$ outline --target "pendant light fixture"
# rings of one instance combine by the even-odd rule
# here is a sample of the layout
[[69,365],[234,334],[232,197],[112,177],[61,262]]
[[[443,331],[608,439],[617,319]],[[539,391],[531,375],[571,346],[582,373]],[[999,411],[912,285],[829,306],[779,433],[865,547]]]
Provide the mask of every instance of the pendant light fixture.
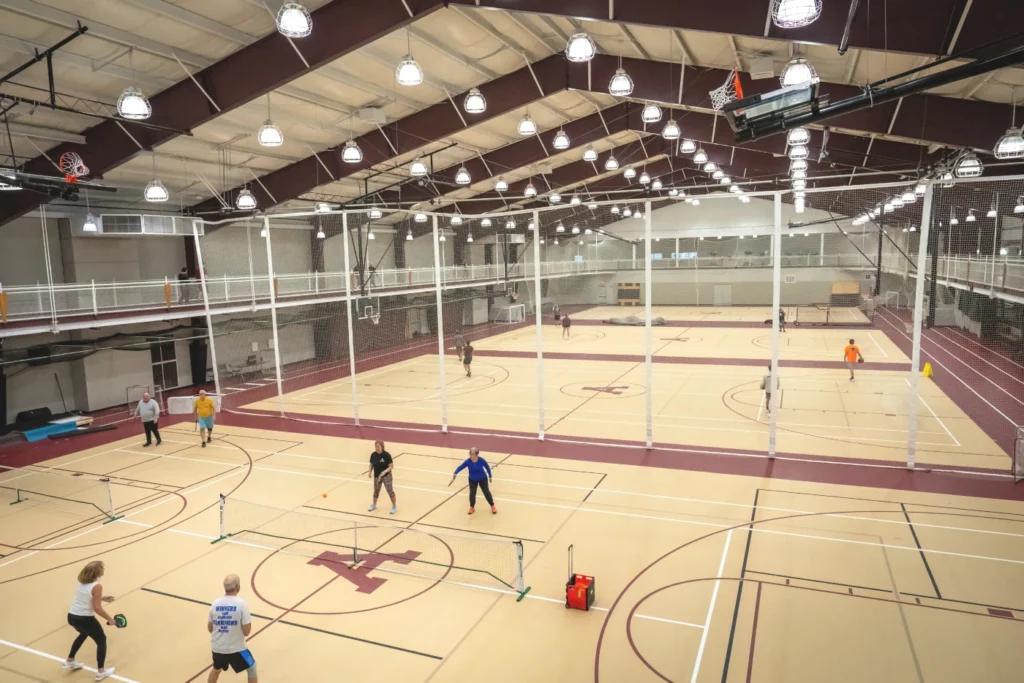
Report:
[[623,173],[623,177],[627,179],[632,179],[636,176],[636,172],[635,168],[631,167],[627,167]]
[[621,46],[620,49],[619,62],[618,67],[609,82],[608,90],[610,95],[618,97],[626,97],[632,93],[634,85],[631,78],[622,67]]
[[667,140],[675,140],[680,138],[681,134],[681,130],[675,119],[669,119],[663,128],[662,133],[662,137]]
[[1017,202],[1013,210],[1014,214],[1019,214],[1024,213],[1024,195],[1018,196]]
[[787,143],[790,145],[794,145],[798,144],[805,145],[810,142],[810,132],[807,128],[799,127],[790,130],[787,135]]
[[772,0],[772,20],[776,27],[787,29],[799,28],[811,24],[820,17],[822,10],[822,0]]
[[516,224],[514,220],[510,218],[506,221],[505,225],[505,229],[508,230],[514,230],[516,226]]
[[517,128],[519,135],[524,136],[529,136],[537,134],[537,128],[536,124],[532,119],[527,111],[523,118],[519,122]]
[[651,184],[651,190],[661,190],[663,187],[663,183],[660,178],[654,178]]
[[612,153],[606,161],[604,167],[606,171],[616,171],[619,167],[619,163]]
[[969,152],[960,157],[955,166],[955,175],[959,178],[972,178],[981,176],[983,172],[983,165],[974,152]]
[[375,235],[371,226],[368,230],[367,237],[368,240],[375,240]]
[[680,145],[680,150],[679,150],[681,154],[687,154],[695,152],[697,148],[695,141],[688,139],[684,139]]
[[952,226],[958,225],[959,221],[956,215],[954,207],[951,207],[949,224]]
[[133,60],[133,51],[129,48],[129,59],[132,78],[132,85],[125,88],[116,104],[117,113],[123,118],[131,120],[144,120],[150,118],[152,111],[150,103],[141,91],[135,86]]
[[636,219],[641,219],[645,216],[644,215],[641,208],[638,207],[636,211],[633,216]]
[[463,217],[459,214],[453,214],[450,219],[450,223],[453,225],[461,225],[463,222]]
[[793,180],[792,185],[795,190],[804,190],[806,187],[806,180]]
[[455,179],[456,184],[461,185],[467,185],[471,184],[471,178],[470,174],[464,165],[460,166],[456,174]]
[[508,191],[509,187],[507,182],[502,175],[496,182],[494,188],[495,192],[504,192]]
[[807,179],[807,174],[805,170],[796,169],[791,171],[791,177],[794,179]]
[[622,216],[627,218],[632,216],[632,211],[630,207],[626,206],[623,210],[622,212]]
[[256,199],[248,188],[243,188],[238,194],[236,198],[235,205],[238,210],[246,211],[255,209],[257,205]]
[[289,38],[302,38],[311,35],[312,21],[309,13],[301,4],[293,2],[286,2],[281,7],[276,17],[277,30],[283,35]]
[[428,175],[428,169],[424,161],[420,158],[416,158],[412,163],[410,167],[410,175],[413,177],[422,177]]
[[573,194],[571,197],[570,201],[570,205],[573,206],[577,206],[581,204],[581,199],[578,194]]
[[323,202],[317,202],[314,207],[314,212],[318,214],[330,213],[332,209],[331,205],[327,203]]
[[407,234],[405,238],[406,241],[413,241],[413,236],[410,228],[409,230],[408,228]]
[[616,215],[620,214],[620,210],[618,206],[617,205],[613,205],[610,209],[610,213]]
[[723,175],[719,180],[719,184],[724,185],[728,185],[732,183],[732,181],[731,177],[727,175]]
[[593,162],[597,161],[598,155],[597,151],[593,147],[592,145],[588,145],[583,154],[583,160],[589,162]]
[[267,102],[268,116],[262,127],[258,131],[257,138],[260,145],[266,147],[276,147],[282,145],[284,140],[283,134],[280,128],[273,123],[270,113],[270,95],[268,92],[267,97]]
[[591,201],[586,204],[586,207],[591,210],[595,210],[598,208],[598,204],[595,202]]
[[438,241],[444,243],[442,242],[446,242],[446,237],[443,231],[441,231],[440,233],[439,231]]
[[556,226],[555,232],[558,233],[563,233],[565,232],[565,228],[562,222],[560,220]]
[[795,145],[790,147],[788,154],[791,160],[796,160],[807,159],[809,155],[809,149],[804,145]]
[[596,45],[592,38],[586,32],[580,32],[573,35],[569,38],[564,52],[568,61],[576,63],[589,62],[596,54],[597,50]]
[[428,221],[428,217],[425,213],[419,212],[414,215],[414,222],[419,223],[425,223]]
[[998,160],[1015,159],[1024,157],[1024,137],[1020,128],[1016,127],[1015,118],[1016,100],[1014,87],[1012,98],[1012,103],[1011,126],[1001,138],[997,142],[994,148],[994,155]]
[[371,206],[367,213],[368,218],[372,220],[376,220],[382,218],[382,210],[374,206]]
[[798,58],[789,62],[783,70],[780,80],[783,87],[806,87],[818,82],[820,80],[816,71],[812,64],[807,60],[802,58]]
[[577,235],[581,232],[578,226],[574,225],[572,229],[571,228],[571,232],[573,235]]
[[467,243],[472,243],[473,241],[473,237],[471,232],[470,231],[467,235]]
[[989,210],[986,214],[986,218],[995,218],[998,216],[997,207],[995,200],[993,200]]
[[478,88],[472,87],[468,92],[463,102],[463,107],[466,113],[475,114],[483,114],[486,110],[486,100]]
[[806,159],[795,159],[791,161],[790,170],[793,171],[801,170],[806,171],[808,168],[808,163]]
[[697,198],[693,198],[692,202],[691,203],[692,206],[699,206],[700,204],[700,200]]
[[661,107],[654,103],[647,103],[644,107],[641,114],[641,118],[644,123],[654,123],[661,120],[663,114]]
[[351,119],[350,117],[349,126],[350,137],[344,146],[341,154],[343,162],[348,163],[360,163],[363,159],[363,154],[361,149],[352,137]]
[[529,198],[530,197],[534,197],[537,195],[537,191],[534,185],[530,181],[526,187],[525,186],[524,192],[524,196]]
[[96,221],[91,211],[89,204],[88,192],[86,189],[87,215],[82,227],[83,232],[87,232],[94,233],[98,232]]
[[706,152],[702,148],[698,148],[694,154],[693,158],[693,162],[698,165],[706,163],[708,160],[708,156]]
[[651,178],[649,174],[644,170],[639,177],[639,182],[644,185],[647,185],[651,183]]
[[492,220],[489,218],[484,217],[481,221],[481,226],[487,228],[492,226]]
[[922,197],[926,194],[927,186],[926,182],[923,179],[916,184],[914,191],[915,195]]
[[559,241],[557,237],[555,237],[553,241],[553,243],[556,247],[559,243]]
[[668,190],[668,195],[674,197],[678,196],[679,195],[679,191],[677,188],[673,187]]
[[166,202],[169,198],[169,193],[163,183],[158,179],[154,179],[148,183],[144,190],[144,195],[145,201],[153,203]]
[[717,169],[713,171],[712,176],[713,179],[718,180],[725,176],[725,175],[724,171],[720,169]]
[[[534,231],[535,229],[535,224],[533,220],[529,221],[528,226],[527,226],[529,231]],[[543,241],[540,242],[543,243]]]
[[552,145],[556,150],[564,150],[569,148],[570,144],[570,139],[563,129],[559,129],[553,138]]
[[561,195],[554,191],[549,197],[549,202],[552,204],[557,204],[561,202]]
[[401,60],[396,68],[395,75],[396,81],[399,85],[406,86],[416,86],[422,83],[424,79],[424,72],[421,66],[416,61],[411,54],[411,31],[407,28],[407,55]]
[[326,238],[326,235],[323,229],[322,224],[318,224],[318,230],[316,234],[316,238],[322,240]]
[[707,161],[703,167],[703,171],[707,173],[713,173],[718,170],[718,166],[715,162]]
[[729,188],[729,192],[733,193],[737,193],[741,192],[741,188],[737,185],[735,184],[731,184]]
[[976,218],[975,211],[973,208],[968,210],[968,214],[965,220],[970,223],[971,222],[976,222]]
[[904,204],[909,204],[917,202],[917,196],[914,191],[908,188],[902,195],[901,198]]

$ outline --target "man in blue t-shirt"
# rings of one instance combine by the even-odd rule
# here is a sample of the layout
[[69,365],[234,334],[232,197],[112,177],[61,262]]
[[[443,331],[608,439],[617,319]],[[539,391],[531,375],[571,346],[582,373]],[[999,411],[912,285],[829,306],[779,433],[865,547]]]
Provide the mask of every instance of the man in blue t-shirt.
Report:
[[460,471],[468,468],[470,506],[468,514],[474,514],[476,497],[478,486],[482,491],[484,496],[491,508],[492,513],[498,513],[488,484],[492,479],[491,470],[486,460],[480,457],[478,448],[474,447],[469,450],[469,457],[453,472],[452,484]]

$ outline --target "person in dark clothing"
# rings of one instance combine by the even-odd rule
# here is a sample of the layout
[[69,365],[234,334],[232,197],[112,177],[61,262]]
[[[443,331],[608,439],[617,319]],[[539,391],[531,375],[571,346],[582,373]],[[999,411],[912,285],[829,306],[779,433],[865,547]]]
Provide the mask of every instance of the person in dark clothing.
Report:
[[449,486],[454,482],[458,473],[464,469],[468,470],[470,504],[468,514],[474,514],[477,490],[479,486],[484,496],[491,508],[492,514],[497,514],[497,509],[488,485],[492,478],[492,472],[486,460],[479,456],[479,449],[473,446],[469,451],[469,456],[455,471]]
[[570,331],[571,321],[569,315],[565,314],[562,319],[561,323],[563,332],[563,338],[570,337]]
[[97,615],[103,619],[109,627],[114,625],[113,618],[104,610],[104,604],[112,602],[115,598],[103,595],[103,588],[99,581],[103,576],[105,568],[103,561],[91,561],[78,573],[78,584],[67,617],[67,622],[78,634],[72,645],[69,656],[62,664],[64,670],[78,670],[84,666],[74,658],[87,639],[92,638],[96,644],[97,672],[94,679],[98,681],[108,678],[115,672],[114,667],[106,667],[107,640]]
[[187,271],[187,267],[182,267],[178,274],[177,279],[179,283],[178,288],[178,300],[179,304],[188,304],[190,301],[190,289],[191,285],[187,284],[190,278]]
[[473,352],[474,350],[471,343],[467,342],[463,350],[463,354],[462,358],[467,377],[471,377],[471,365],[473,357]]
[[390,514],[396,514],[398,510],[393,486],[392,473],[394,466],[393,458],[385,449],[383,442],[378,440],[375,444],[375,449],[370,458],[370,477],[374,480],[373,501],[368,511],[372,512],[376,510],[380,491],[382,486],[386,489],[392,503]]
[[780,308],[778,312],[779,326],[781,332],[785,332],[786,319],[786,315],[784,309]]

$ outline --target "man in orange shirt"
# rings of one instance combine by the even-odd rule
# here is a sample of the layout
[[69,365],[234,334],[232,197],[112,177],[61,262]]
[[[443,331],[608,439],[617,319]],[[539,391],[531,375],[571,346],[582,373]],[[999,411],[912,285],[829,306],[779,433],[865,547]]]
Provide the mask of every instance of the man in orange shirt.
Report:
[[854,370],[855,366],[858,362],[862,363],[865,362],[858,346],[855,345],[855,339],[850,339],[848,344],[844,349],[844,359],[850,371],[850,381],[854,381]]

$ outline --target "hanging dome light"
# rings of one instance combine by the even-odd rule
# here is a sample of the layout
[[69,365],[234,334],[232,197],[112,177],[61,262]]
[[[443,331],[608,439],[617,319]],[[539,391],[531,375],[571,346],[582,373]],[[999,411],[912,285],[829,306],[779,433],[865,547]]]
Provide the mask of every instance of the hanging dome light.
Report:
[[698,148],[694,154],[693,158],[694,164],[703,164],[708,161],[708,156],[702,148]]
[[626,97],[632,93],[634,85],[631,78],[622,67],[618,67],[609,82],[608,90],[610,95],[620,97]]
[[375,235],[371,227],[368,231],[367,238],[369,240],[375,240]]
[[573,35],[569,38],[564,52],[567,59],[571,62],[580,63],[590,61],[596,54],[596,45],[592,38],[585,32],[580,32]]
[[559,241],[557,237],[555,237],[553,241],[553,244],[557,246],[559,243]]
[[368,218],[372,220],[380,219],[382,216],[382,212],[380,208],[374,207],[370,207],[367,213]]
[[712,176],[713,179],[718,180],[722,178],[725,174],[723,170],[719,169],[717,169],[713,171]]
[[949,222],[951,226],[958,225],[959,221],[955,213],[955,208],[951,207],[950,216],[950,220]]
[[534,197],[537,195],[537,191],[534,185],[530,181],[524,190],[524,197]]
[[571,232],[573,235],[577,235],[581,232],[578,226],[574,225],[572,229],[571,228]]
[[901,199],[904,204],[909,204],[917,202],[917,196],[914,191],[908,188],[902,195]]
[[897,208],[902,208],[904,204],[903,203],[901,198],[900,197],[896,197],[891,200],[894,207],[894,208],[899,209]]
[[82,227],[83,232],[88,232],[93,233],[98,232],[98,228],[93,214],[88,213]]
[[680,153],[687,154],[695,152],[697,148],[695,141],[688,139],[684,139],[680,146]]
[[694,197],[691,203],[692,206],[699,206],[700,204],[700,200]]
[[441,242],[446,242],[446,237],[444,233],[445,232],[440,232],[438,237],[438,241]]
[[790,172],[799,170],[806,171],[808,168],[808,163],[806,159],[795,159],[791,161],[790,170],[792,171]]
[[641,219],[645,216],[644,215],[641,209],[638,207],[636,211],[632,216],[636,219]]
[[417,223],[426,223],[428,220],[428,216],[424,213],[421,212],[414,215],[414,221]]
[[235,203],[236,208],[240,210],[251,210],[256,208],[257,203],[255,198],[249,189],[244,188],[237,195]]
[[505,225],[505,229],[507,230],[511,230],[515,229],[516,225],[515,221],[511,218],[506,221]]
[[13,169],[0,167],[0,191],[17,191],[21,189],[16,183],[16,174]]
[[810,132],[807,128],[799,127],[790,130],[787,135],[787,143],[790,145],[800,144],[804,145],[810,142]]
[[405,236],[406,241],[413,241],[413,236],[410,228],[407,232],[406,238]]
[[345,145],[342,151],[342,160],[346,163],[360,163],[363,159],[363,154],[357,143],[353,140],[349,140]]
[[545,240],[542,236],[539,240],[539,244],[543,245],[545,244]]
[[133,86],[129,86],[123,91],[118,100],[116,106],[118,114],[123,118],[133,120],[144,120],[150,118],[152,111],[151,105],[147,99],[139,89]]
[[1024,195],[1018,196],[1017,202],[1013,210],[1013,213],[1016,214],[1024,213]]
[[674,197],[678,196],[679,195],[679,191],[677,188],[673,187],[668,190],[668,195]]
[[915,195],[922,197],[926,194],[927,186],[926,182],[922,180],[918,182],[914,189]]
[[803,170],[796,169],[791,172],[791,177],[794,179],[807,179],[807,171]]
[[627,179],[633,179],[636,175],[635,168],[631,167],[627,167],[623,173],[623,177]]
[[489,218],[484,217],[481,221],[481,227],[485,227],[485,228],[493,226],[492,225],[492,220]]
[[792,185],[795,190],[804,190],[806,187],[806,180],[793,180]]
[[822,0],[773,0],[772,9],[772,21],[777,27],[785,29],[799,28],[811,24],[820,17],[822,10]]
[[663,187],[663,183],[660,178],[654,178],[651,184],[651,190],[661,190]]
[[473,241],[473,237],[471,233],[468,233],[467,236],[467,243],[472,243]]
[[509,187],[507,182],[503,177],[499,177],[494,186],[494,190],[498,192],[503,192],[508,191]]
[[257,138],[260,145],[266,147],[274,147],[282,145],[284,140],[283,134],[280,128],[275,125],[272,120],[268,118],[258,132]]
[[610,155],[606,161],[604,167],[606,171],[614,171],[619,168],[619,164],[617,160],[614,155]]
[[560,129],[553,138],[552,145],[555,149],[562,150],[568,149],[570,145],[570,140],[564,129]]
[[945,169],[940,169],[936,178],[940,181],[942,188],[952,188],[955,184],[955,179],[953,173],[947,168]]
[[620,210],[618,206],[617,205],[613,205],[610,209],[610,213],[617,215],[620,214]]
[[719,180],[719,184],[724,185],[728,185],[732,183],[732,178],[726,175],[723,175]]
[[561,221],[559,221],[556,227],[556,233],[562,233],[565,231],[565,227]]
[[1001,160],[1010,159],[1015,159],[1024,157],[1024,138],[1020,128],[1010,127],[1006,132],[997,142],[994,149],[994,154],[996,158]]
[[667,140],[675,140],[680,138],[681,132],[680,127],[674,119],[669,119],[663,128],[662,137]]
[[966,218],[966,222],[975,222],[976,220],[975,210],[973,209],[969,209],[968,214]]
[[302,38],[311,34],[312,22],[310,15],[306,9],[300,4],[292,2],[286,2],[281,7],[276,17],[277,30],[283,35],[289,38]]
[[583,154],[583,161],[594,162],[598,159],[598,154],[592,145],[588,145]]
[[470,174],[464,165],[458,169],[456,174],[455,179],[456,184],[463,185],[469,185],[471,182],[471,178]]
[[804,145],[795,145],[790,147],[789,152],[789,156],[791,160],[807,159],[809,152],[808,148]]
[[[744,194],[740,194],[739,193],[738,198],[742,203],[749,203],[750,201],[750,197]],[[756,238],[756,234],[754,237]]]
[[[528,224],[528,230],[530,231],[534,231],[535,229],[535,225],[534,221],[531,220]],[[543,243],[543,242],[544,241],[540,242]]]
[[644,123],[653,123],[661,120],[662,116],[662,110],[656,103],[647,103],[644,107],[641,114],[641,118]]
[[622,216],[627,217],[633,216],[632,215],[632,211],[628,206],[624,208],[622,212]]
[[450,223],[453,225],[459,225],[463,223],[463,217],[459,214],[453,214],[450,219]]
[[573,194],[571,197],[570,201],[570,205],[573,206],[577,206],[581,204],[581,199],[577,194]]
[[589,235],[593,233],[592,229],[588,227],[587,227],[584,232],[585,235]]
[[703,171],[707,173],[713,173],[718,170],[718,165],[714,162],[709,161],[703,165]]
[[163,183],[158,179],[154,179],[144,188],[144,197],[146,201],[154,203],[167,201],[169,198],[169,193]]
[[410,175],[414,177],[420,177],[428,175],[428,169],[424,161],[420,158],[416,158],[412,163],[410,167]]
[[741,192],[741,188],[737,185],[735,184],[731,184],[729,188],[729,192],[733,193],[737,193]]
[[955,168],[955,173],[958,178],[972,178],[981,176],[984,168],[981,162],[973,152],[969,152],[961,157],[958,161]]
[[644,170],[639,177],[639,183],[646,185],[651,182],[651,178],[649,174]]
[[424,79],[424,73],[421,67],[411,54],[407,54],[399,63],[395,70],[397,84],[404,86],[413,86],[420,85]]
[[329,213],[333,210],[330,204],[323,202],[317,202],[314,207],[314,212],[318,214],[322,214]]
[[798,58],[789,62],[783,70],[780,80],[783,87],[805,87],[817,82],[820,80],[816,71],[812,64],[804,58]]
[[998,216],[997,205],[994,199],[986,215],[987,218],[995,218]]
[[316,238],[321,240],[326,238],[326,236],[322,226],[320,226],[316,234]]
[[265,227],[261,229],[260,233],[260,237],[265,238],[268,236],[268,232],[266,227]]
[[598,208],[598,204],[595,202],[591,201],[586,204],[587,208],[592,210],[596,210]]
[[805,198],[807,193],[803,190],[797,190],[793,192],[793,194],[795,198]]
[[472,87],[468,92],[463,102],[463,107],[466,113],[475,114],[481,114],[485,112],[486,108],[486,100],[478,88]]
[[561,195],[556,192],[549,195],[549,200],[551,204],[556,204],[561,202]]
[[522,136],[529,136],[537,134],[537,125],[527,113],[518,123],[517,131]]
[[883,213],[892,213],[895,209],[890,199],[884,204],[883,209]]

